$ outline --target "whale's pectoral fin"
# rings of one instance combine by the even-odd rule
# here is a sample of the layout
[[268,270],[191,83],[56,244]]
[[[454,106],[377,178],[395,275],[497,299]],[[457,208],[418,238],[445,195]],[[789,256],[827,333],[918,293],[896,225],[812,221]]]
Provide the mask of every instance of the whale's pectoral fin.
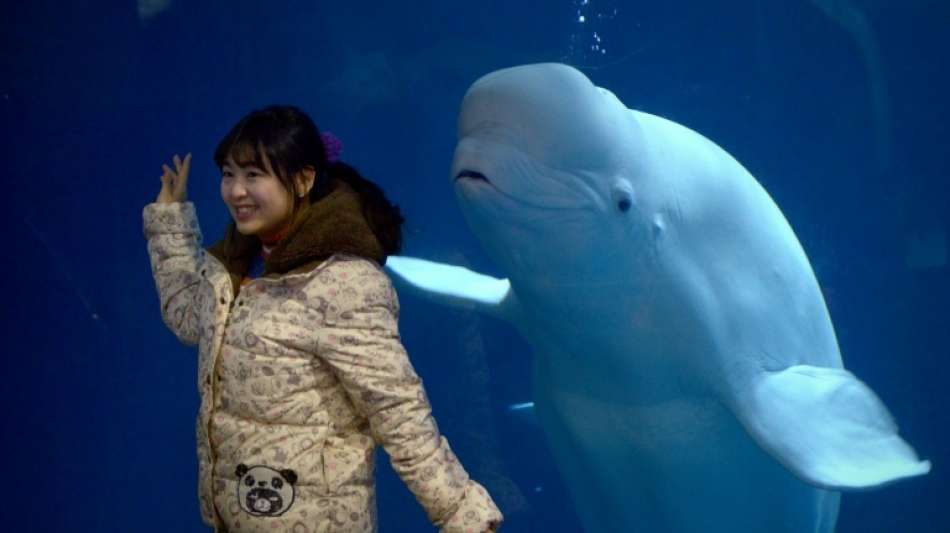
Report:
[[847,370],[800,365],[776,372],[766,372],[758,376],[750,390],[740,397],[738,417],[757,443],[803,481],[819,487],[835,490],[854,490],[871,488],[901,479],[929,473],[930,463],[919,459],[915,452],[897,433],[898,429],[887,409],[873,391]]
[[389,256],[386,262],[386,269],[392,274],[398,288],[404,288],[438,303],[468,309],[472,309],[504,319],[511,320],[514,310],[514,299],[509,281],[477,273],[466,268],[403,256]]
[[521,423],[535,429],[540,429],[540,423],[533,402],[525,402],[511,405],[507,409],[509,416]]

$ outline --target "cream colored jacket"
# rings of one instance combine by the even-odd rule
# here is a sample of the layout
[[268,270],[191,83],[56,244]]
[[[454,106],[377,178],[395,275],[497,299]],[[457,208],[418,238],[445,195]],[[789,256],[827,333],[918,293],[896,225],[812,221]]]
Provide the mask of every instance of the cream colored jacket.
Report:
[[144,208],[144,229],[164,322],[184,344],[199,346],[198,381],[201,403],[197,419],[199,482],[198,492],[203,519],[217,531],[369,532],[377,530],[374,471],[375,448],[379,442],[389,454],[393,467],[424,508],[433,524],[446,532],[483,532],[503,518],[484,488],[470,479],[436,426],[422,384],[409,361],[397,333],[398,301],[387,276],[374,261],[340,253],[311,267],[254,279],[235,297],[231,277],[221,262],[201,248],[202,239],[193,203],[150,204]]

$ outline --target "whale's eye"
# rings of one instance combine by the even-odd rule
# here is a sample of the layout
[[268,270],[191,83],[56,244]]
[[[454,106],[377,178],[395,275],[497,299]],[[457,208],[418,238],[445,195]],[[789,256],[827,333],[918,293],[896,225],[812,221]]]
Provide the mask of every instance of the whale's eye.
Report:
[[626,213],[634,206],[635,195],[633,187],[627,178],[620,178],[611,187],[610,196],[617,208],[622,213]]

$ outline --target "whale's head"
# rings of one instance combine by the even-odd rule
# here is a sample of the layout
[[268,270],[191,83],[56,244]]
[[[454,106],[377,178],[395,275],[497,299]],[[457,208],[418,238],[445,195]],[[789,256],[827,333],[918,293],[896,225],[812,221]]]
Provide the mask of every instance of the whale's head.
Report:
[[[609,277],[636,244],[637,219],[643,215],[636,191],[641,134],[634,115],[611,92],[598,88],[578,70],[560,64],[537,64],[496,71],[476,81],[465,95],[459,118],[459,135],[451,175],[460,205],[467,221],[492,258],[499,262],[513,282],[523,274],[536,282],[565,284]],[[604,260],[591,261],[591,253]]]

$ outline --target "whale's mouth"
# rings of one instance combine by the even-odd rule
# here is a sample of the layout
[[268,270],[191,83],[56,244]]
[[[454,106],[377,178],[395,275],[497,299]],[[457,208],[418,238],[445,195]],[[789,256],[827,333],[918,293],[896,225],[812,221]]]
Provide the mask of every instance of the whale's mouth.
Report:
[[456,181],[463,179],[470,179],[482,181],[489,183],[490,182],[485,175],[479,172],[471,170],[462,170],[456,175],[455,180]]

